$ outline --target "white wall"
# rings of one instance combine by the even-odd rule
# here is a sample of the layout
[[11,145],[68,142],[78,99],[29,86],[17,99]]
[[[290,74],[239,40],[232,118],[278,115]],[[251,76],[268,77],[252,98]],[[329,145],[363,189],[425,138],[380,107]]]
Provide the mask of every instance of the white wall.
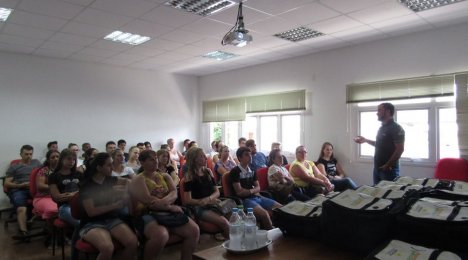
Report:
[[[150,141],[154,148],[171,136],[180,144],[186,138],[196,139],[199,135],[198,130],[199,115],[198,82],[197,77],[176,75],[154,72],[133,70],[110,66],[14,54],[0,53],[0,138],[1,142],[0,157],[0,175],[4,175],[9,161],[19,157],[19,148],[24,144],[32,144],[35,149],[35,158],[44,158],[47,141],[58,140],[60,148],[65,148],[69,142],[82,143],[87,141],[102,152],[108,139],[116,141],[121,138],[127,140],[127,148],[141,141]],[[0,193],[0,204],[5,204],[6,200],[4,195]]]
[[[391,39],[377,41],[297,58],[206,76],[200,79],[200,95],[205,100],[216,99],[235,96],[253,95],[299,89],[305,89],[311,93],[311,112],[305,116],[305,143],[309,151],[309,158],[315,160],[324,141],[331,141],[335,146],[335,152],[341,162],[345,162],[345,171],[354,179],[361,184],[372,184],[372,164],[353,162],[351,153],[355,146],[347,129],[349,124],[347,116],[348,110],[345,100],[346,91],[345,84],[440,74],[468,70],[468,23],[436,30],[416,33]],[[433,167],[411,167],[403,165],[401,174],[419,177],[433,175]]]

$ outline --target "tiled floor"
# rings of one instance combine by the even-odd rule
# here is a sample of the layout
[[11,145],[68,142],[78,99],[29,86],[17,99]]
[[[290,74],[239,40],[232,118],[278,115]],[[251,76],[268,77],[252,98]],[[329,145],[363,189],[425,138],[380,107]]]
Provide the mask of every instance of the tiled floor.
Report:
[[[7,228],[3,229],[4,220],[8,216],[4,213],[0,222],[0,260],[52,260],[61,260],[61,252],[60,248],[56,248],[56,255],[52,257],[52,250],[45,247],[44,244],[45,237],[38,237],[34,238],[28,243],[18,243],[10,238],[17,232],[17,227],[16,223],[9,224]],[[160,259],[165,260],[180,259],[180,245],[172,245],[165,249]],[[221,244],[221,242],[217,242],[212,235],[204,234],[200,238],[200,242],[197,251],[212,247]],[[70,259],[70,246],[67,246],[65,251],[66,259]],[[33,232],[40,231],[41,227],[37,225],[39,229],[34,230]]]

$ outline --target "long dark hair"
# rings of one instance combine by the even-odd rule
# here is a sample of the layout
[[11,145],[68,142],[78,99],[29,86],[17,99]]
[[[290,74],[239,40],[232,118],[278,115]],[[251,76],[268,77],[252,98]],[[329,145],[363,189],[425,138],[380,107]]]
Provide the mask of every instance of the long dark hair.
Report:
[[[331,146],[332,149],[334,150],[334,149],[333,145],[329,142],[324,142],[321,149],[319,157],[317,161],[319,161],[324,155],[324,149],[327,145]],[[333,151],[330,157],[330,160],[333,160],[334,158],[334,154]]]
[[200,154],[206,155],[205,154],[202,148],[194,147],[189,149],[188,154],[189,154],[187,162],[188,170],[186,174],[187,174],[187,180],[199,180],[201,177],[197,175],[198,170],[201,168],[201,169],[204,174],[204,175],[208,176],[208,179],[212,179],[212,176],[208,172],[206,165],[201,167],[198,166],[196,162]]
[[110,157],[110,155],[106,152],[100,152],[102,153],[98,153],[91,161],[87,167],[84,175],[85,177],[85,179],[90,179],[97,171],[97,167],[99,166],[103,166]]
[[83,163],[87,169],[87,166],[88,168],[93,158],[92,157],[93,152],[98,150],[94,148],[90,148],[86,150],[84,154],[84,159]]
[[64,159],[71,156],[72,157],[76,160],[75,161],[74,165],[70,170],[72,174],[76,172],[77,161],[77,157],[75,152],[73,150],[66,148],[61,151],[57,167],[54,172],[54,173],[57,172],[58,173],[62,168]]
[[50,161],[49,161],[52,154],[54,153],[58,153],[60,156],[60,152],[56,150],[49,150],[46,154],[46,159],[43,164],[43,167],[49,167],[50,165]]
[[277,149],[273,149],[269,154],[268,157],[268,161],[267,166],[269,167],[274,164],[274,160],[276,156],[280,153],[281,153],[281,150]]

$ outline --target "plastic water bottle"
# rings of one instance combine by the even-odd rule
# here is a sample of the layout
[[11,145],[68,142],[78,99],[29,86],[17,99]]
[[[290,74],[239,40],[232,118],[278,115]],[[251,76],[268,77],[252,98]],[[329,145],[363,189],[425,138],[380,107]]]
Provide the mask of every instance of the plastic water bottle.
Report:
[[244,221],[244,229],[245,235],[244,233],[245,239],[245,248],[248,249],[256,249],[257,247],[256,238],[256,234],[257,226],[256,219],[253,213],[253,209],[252,208],[248,208],[246,217]]
[[229,240],[230,238],[229,244],[229,248],[232,249],[237,250],[241,250],[241,242],[243,234],[243,232],[240,218],[238,214],[238,208],[234,208],[233,207],[231,216],[229,222]]
[[245,214],[243,205],[237,205],[238,209],[238,213],[241,223],[242,237],[241,242],[242,240],[241,245],[244,249],[245,247],[244,243],[245,241],[245,227],[244,223],[245,223],[246,214]]

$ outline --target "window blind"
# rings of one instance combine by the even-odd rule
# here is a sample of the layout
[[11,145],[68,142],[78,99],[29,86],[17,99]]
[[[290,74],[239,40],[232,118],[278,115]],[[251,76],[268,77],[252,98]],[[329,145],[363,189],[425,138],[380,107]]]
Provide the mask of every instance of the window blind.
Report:
[[301,90],[297,91],[260,95],[226,99],[210,101],[203,101],[203,122],[214,122],[237,121],[244,121],[245,119],[246,113],[271,112],[275,112],[299,110],[306,110],[306,99],[305,90]]
[[211,101],[203,101],[203,122],[214,122],[237,121],[245,121],[245,98],[230,98],[232,99],[227,99]]
[[419,98],[427,97],[450,96],[454,96],[454,75],[441,75],[439,76],[435,76],[415,78],[386,81],[368,83],[352,84],[347,85],[347,103],[365,102],[372,101],[380,101],[400,99]]
[[460,157],[464,158],[468,160],[468,74],[459,74],[455,76],[456,92],[456,110],[458,130],[458,138],[460,154]]

